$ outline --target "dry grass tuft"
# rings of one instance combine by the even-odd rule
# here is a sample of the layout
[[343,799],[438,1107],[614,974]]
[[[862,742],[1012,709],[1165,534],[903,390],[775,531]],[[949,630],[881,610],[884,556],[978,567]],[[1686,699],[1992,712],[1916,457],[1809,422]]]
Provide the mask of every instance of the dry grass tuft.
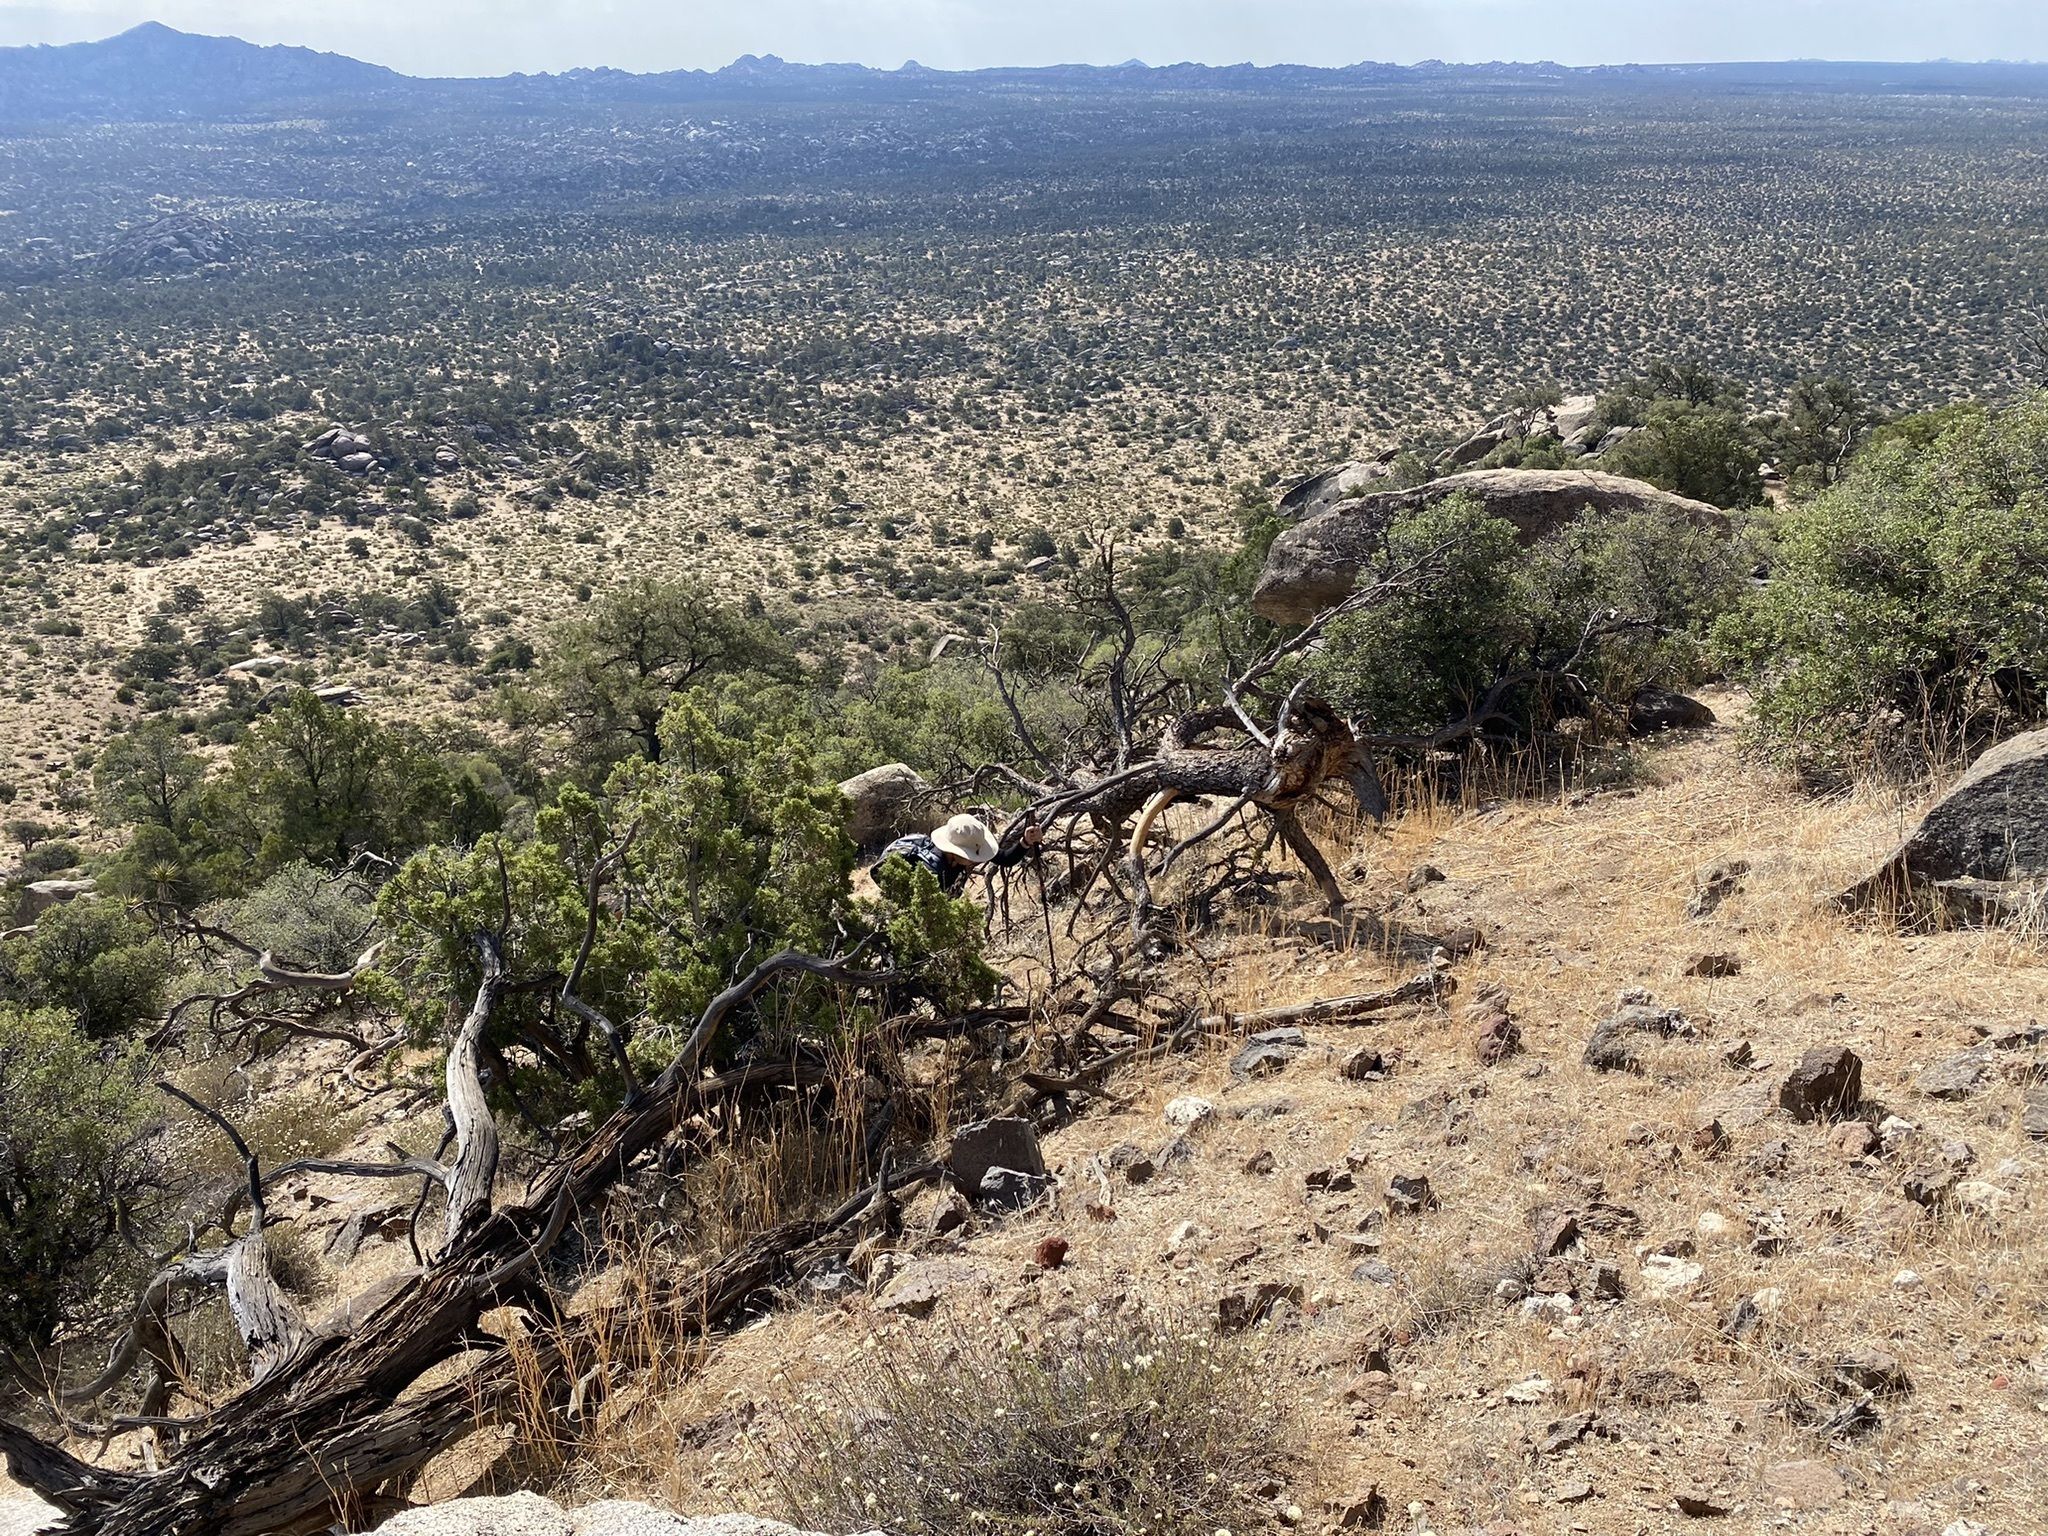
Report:
[[932,1329],[892,1338],[861,1357],[826,1387],[784,1403],[765,1447],[769,1480],[786,1518],[805,1528],[842,1532],[882,1528],[912,1536],[986,1532],[1066,1536],[1134,1536],[1153,1531],[1210,1531],[1245,1524],[1258,1500],[1251,1485],[1270,1473],[1284,1415],[1247,1347],[1176,1320],[1135,1314],[1108,1318],[1024,1344],[957,1329]]

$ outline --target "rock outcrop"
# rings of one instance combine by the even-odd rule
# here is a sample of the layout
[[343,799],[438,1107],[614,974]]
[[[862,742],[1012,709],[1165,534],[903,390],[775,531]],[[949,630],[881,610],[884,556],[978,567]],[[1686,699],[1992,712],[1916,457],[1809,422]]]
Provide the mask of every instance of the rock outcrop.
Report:
[[1280,623],[1304,624],[1352,591],[1360,570],[1380,550],[1387,529],[1396,518],[1461,494],[1474,498],[1487,512],[1511,522],[1523,543],[1533,543],[1586,515],[1623,516],[1640,512],[1661,512],[1701,527],[1725,531],[1729,521],[1721,510],[1636,480],[1595,471],[1494,469],[1447,475],[1411,489],[1370,492],[1331,504],[1281,533],[1272,546],[1253,598],[1258,613]]
[[1987,750],[1926,813],[1919,824],[1874,872],[1842,895],[1843,905],[1859,906],[1888,901],[1910,903],[1925,896],[1966,915],[1991,917],[2030,905],[2027,898],[2048,885],[2048,729],[2016,736]]
[[195,271],[207,266],[225,264],[237,254],[237,244],[228,230],[216,221],[198,214],[180,213],[159,218],[124,233],[101,254],[101,264],[115,276],[131,277]]

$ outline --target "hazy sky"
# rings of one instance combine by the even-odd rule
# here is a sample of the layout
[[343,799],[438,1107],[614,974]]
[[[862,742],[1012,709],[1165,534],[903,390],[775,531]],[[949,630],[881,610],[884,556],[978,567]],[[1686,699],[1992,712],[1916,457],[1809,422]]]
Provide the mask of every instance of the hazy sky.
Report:
[[1567,63],[1739,60],[1821,57],[1837,59],[2048,58],[2048,0],[0,0],[0,44],[74,41],[102,36],[151,19],[184,29],[335,50],[419,74],[489,74],[606,65],[637,70],[717,66],[749,51],[808,61],[846,60],[891,67],[911,57],[935,67],[1123,60],[1342,64],[1357,61],[1549,59]]

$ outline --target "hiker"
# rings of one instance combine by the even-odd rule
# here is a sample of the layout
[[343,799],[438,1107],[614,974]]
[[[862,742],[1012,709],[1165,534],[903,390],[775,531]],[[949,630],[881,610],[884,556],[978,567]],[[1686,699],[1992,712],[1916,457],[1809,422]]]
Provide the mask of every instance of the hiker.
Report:
[[1013,846],[1003,851],[987,826],[976,817],[963,814],[952,817],[930,834],[914,834],[896,839],[885,848],[878,863],[894,855],[929,869],[947,895],[957,895],[972,872],[985,867],[1008,868],[1020,862],[1042,843],[1042,830],[1035,825],[1027,827]]

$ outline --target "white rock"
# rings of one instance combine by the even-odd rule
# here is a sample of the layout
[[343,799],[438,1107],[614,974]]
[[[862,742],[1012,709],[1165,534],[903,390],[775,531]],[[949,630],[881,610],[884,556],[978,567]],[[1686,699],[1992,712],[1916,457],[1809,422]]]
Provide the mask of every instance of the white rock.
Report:
[[1198,1244],[1210,1235],[1197,1221],[1187,1220],[1178,1224],[1169,1236],[1167,1252],[1178,1253],[1187,1248]]
[[1163,1118],[1168,1126],[1176,1129],[1185,1130],[1213,1119],[1217,1112],[1214,1103],[1202,1098],[1193,1096],[1182,1096],[1172,1100],[1164,1107]]
[[1995,1217],[2003,1213],[2010,1201],[2010,1196],[1996,1185],[1981,1179],[1962,1180],[1954,1186],[1951,1196],[1956,1207],[1967,1214],[1983,1217]]
[[1642,1272],[1646,1282],[1652,1290],[1662,1294],[1671,1294],[1688,1289],[1699,1283],[1704,1274],[1703,1266],[1696,1262],[1668,1255],[1651,1255],[1642,1261]]
[[1751,1298],[1752,1303],[1758,1310],[1766,1315],[1774,1314],[1782,1308],[1784,1300],[1784,1291],[1777,1287],[1767,1287],[1753,1294]]
[[1878,1125],[1878,1134],[1882,1143],[1888,1148],[1900,1140],[1915,1133],[1919,1129],[1914,1123],[1896,1115],[1889,1115]]
[[379,1536],[576,1536],[569,1515],[556,1504],[528,1491],[505,1496],[459,1499],[402,1512],[375,1528]]
[[1702,1239],[1708,1241],[1719,1241],[1730,1237],[1734,1230],[1733,1223],[1719,1211],[1708,1210],[1701,1213],[1696,1222],[1696,1233]]
[[1893,1277],[1892,1284],[1897,1289],[1910,1289],[1917,1288],[1924,1284],[1923,1277],[1916,1271],[1909,1268],[1900,1271]]
[[1553,1383],[1540,1375],[1532,1375],[1506,1388],[1502,1395],[1508,1402],[1520,1404],[1533,1404],[1543,1401],[1551,1392]]

